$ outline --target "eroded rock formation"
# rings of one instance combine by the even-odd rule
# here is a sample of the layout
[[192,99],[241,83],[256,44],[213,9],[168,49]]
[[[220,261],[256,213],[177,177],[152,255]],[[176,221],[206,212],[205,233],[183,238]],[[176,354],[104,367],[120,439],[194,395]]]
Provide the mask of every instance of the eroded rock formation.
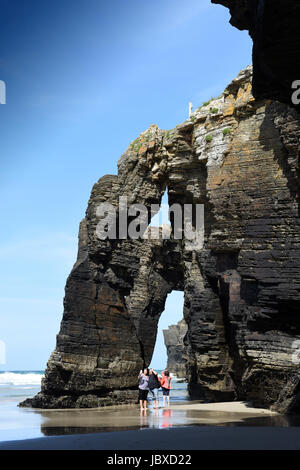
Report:
[[[163,311],[167,294],[173,290],[184,290],[184,317],[189,329],[184,341],[190,397],[212,400],[246,399],[258,405],[286,412],[300,410],[299,365],[294,363],[294,341],[300,338],[300,261],[298,144],[300,128],[299,115],[285,104],[255,100],[251,93],[251,68],[247,68],[229,85],[222,96],[195,111],[191,118],[171,131],[164,131],[152,126],[131,144],[119,161],[118,174],[105,176],[96,183],[92,191],[85,218],[80,227],[78,259],[67,281],[63,317],[56,347],[49,360],[41,393],[22,405],[38,407],[93,407],[105,404],[130,402],[136,399],[137,373],[142,366],[150,363],[155,343],[158,320]],[[186,240],[99,240],[96,234],[98,219],[96,212],[99,203],[108,202],[118,208],[119,196],[127,196],[129,203],[159,204],[167,187],[169,203],[205,204],[205,232],[202,247],[193,250]]]
[[167,351],[168,360],[167,361],[167,369],[177,377],[180,378],[186,378],[186,365],[185,354],[184,339],[187,332],[187,325],[184,319],[183,319],[175,325],[170,325],[167,330],[163,330],[164,340]]
[[[241,30],[248,30],[253,42],[253,95],[259,99],[268,98],[292,105],[292,83],[296,80],[300,81],[300,36],[299,31],[300,9],[300,2],[293,0],[210,0],[214,3],[223,5],[230,9],[231,18],[230,23]],[[296,107],[300,109],[299,103]]]

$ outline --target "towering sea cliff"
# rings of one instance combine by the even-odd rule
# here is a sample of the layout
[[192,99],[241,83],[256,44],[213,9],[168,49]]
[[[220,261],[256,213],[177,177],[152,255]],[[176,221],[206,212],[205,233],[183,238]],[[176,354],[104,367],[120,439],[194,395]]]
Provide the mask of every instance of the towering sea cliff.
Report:
[[[300,132],[300,121],[297,112],[285,104],[254,99],[251,92],[251,70],[250,66],[232,82],[221,96],[195,111],[191,118],[168,132],[152,126],[131,144],[118,163],[118,175],[105,175],[94,185],[85,217],[80,225],[78,258],[67,281],[62,322],[55,350],[49,359],[41,393],[22,404],[26,406],[53,408],[102,406],[106,404],[130,402],[136,400],[137,372],[150,362],[155,343],[158,320],[163,311],[167,294],[174,290],[184,290],[184,316],[188,329],[185,339],[185,353],[190,396],[212,400],[246,399],[257,405],[288,412],[300,410],[300,395],[299,366],[295,360],[295,340],[300,340],[300,261],[298,144]],[[112,204],[118,210],[120,196],[128,196],[128,204],[142,203],[148,208],[155,203],[159,204],[167,187],[169,204],[205,204],[205,228],[203,242],[195,248],[186,240],[135,240],[131,239],[101,240],[97,237],[97,207],[104,202]]]
[[163,331],[165,346],[166,346],[168,359],[167,364],[167,369],[177,377],[182,378],[186,378],[186,362],[185,357],[184,338],[187,332],[187,325],[184,319],[183,319],[175,325],[170,325],[168,329]]

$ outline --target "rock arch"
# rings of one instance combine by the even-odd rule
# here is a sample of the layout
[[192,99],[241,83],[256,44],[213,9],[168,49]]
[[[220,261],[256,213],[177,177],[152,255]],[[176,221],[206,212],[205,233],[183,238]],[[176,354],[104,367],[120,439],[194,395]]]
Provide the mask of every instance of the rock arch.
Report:
[[[170,131],[163,131],[153,125],[131,144],[118,163],[118,175],[106,175],[94,185],[85,217],[80,226],[78,258],[67,281],[63,317],[55,351],[50,357],[41,393],[22,405],[40,407],[93,407],[107,404],[133,402],[136,398],[137,372],[145,363],[149,363],[154,348],[158,319],[163,310],[167,294],[173,290],[185,290],[184,317],[189,329],[186,337],[187,375],[191,397],[211,400],[248,399],[261,406],[272,407],[285,412],[299,409],[299,367],[293,363],[293,342],[300,337],[300,321],[297,315],[300,304],[300,265],[298,160],[295,133],[299,132],[299,115],[287,106],[254,100],[251,93],[251,68],[247,68],[229,85],[222,96],[195,111],[190,119]],[[96,209],[101,202],[108,202],[117,207],[120,196],[127,196],[129,203],[158,204],[167,186],[169,203],[205,204],[205,233],[202,247],[190,250],[186,240],[120,240],[100,241],[96,235]]]

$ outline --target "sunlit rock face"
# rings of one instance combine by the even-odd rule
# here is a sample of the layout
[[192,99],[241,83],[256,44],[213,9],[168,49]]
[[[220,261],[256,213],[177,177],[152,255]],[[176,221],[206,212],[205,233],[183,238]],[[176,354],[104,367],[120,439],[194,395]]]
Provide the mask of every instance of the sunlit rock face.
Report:
[[[292,105],[292,95],[294,91],[291,85],[296,81],[300,81],[300,37],[299,32],[300,2],[293,0],[210,0],[214,3],[223,5],[230,9],[231,18],[230,23],[241,30],[248,30],[253,42],[253,95],[258,99],[271,99]],[[293,104],[299,111],[300,107],[299,102],[300,94],[298,94],[298,100]]]
[[[110,404],[134,402],[137,397],[137,374],[142,367],[150,363],[155,344],[158,320],[163,311],[167,294],[174,290],[184,291],[184,318],[188,328],[185,338],[186,376],[191,397],[212,401],[244,399],[264,407],[272,407],[283,412],[300,411],[299,366],[295,360],[295,340],[300,340],[300,261],[298,145],[299,133],[299,115],[287,105],[253,99],[251,85],[251,67],[240,73],[220,97],[197,109],[188,120],[168,132],[152,126],[132,143],[118,162],[118,175],[107,175],[100,179],[93,188],[85,217],[80,226],[78,258],[67,281],[62,322],[55,350],[49,359],[41,393],[22,405],[47,408],[92,407]],[[169,204],[203,204],[205,208],[205,228],[202,242],[195,246],[185,239],[134,240],[130,239],[100,240],[97,236],[97,207],[105,201],[118,208],[119,196],[128,196],[128,203],[159,204],[167,187]]]

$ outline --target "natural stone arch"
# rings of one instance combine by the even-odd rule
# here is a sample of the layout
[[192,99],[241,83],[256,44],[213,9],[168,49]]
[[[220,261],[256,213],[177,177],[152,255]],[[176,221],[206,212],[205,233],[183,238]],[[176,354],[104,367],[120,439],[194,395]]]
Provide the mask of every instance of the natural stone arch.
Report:
[[[184,290],[184,316],[189,329],[185,339],[188,384],[191,397],[209,400],[250,399],[256,404],[286,412],[299,409],[299,367],[293,362],[295,341],[300,339],[300,323],[297,315],[293,315],[293,330],[281,327],[285,318],[290,318],[289,309],[295,314],[300,308],[299,190],[293,183],[298,177],[297,156],[299,125],[299,116],[287,106],[255,101],[251,94],[251,68],[246,68],[227,88],[222,96],[195,111],[191,119],[171,131],[162,131],[153,125],[131,145],[119,161],[118,175],[108,175],[100,179],[93,188],[85,219],[81,222],[78,259],[67,281],[63,318],[56,348],[49,361],[41,393],[23,404],[40,407],[84,407],[136,401],[137,370],[151,359],[159,315],[163,312],[166,295],[173,289]],[[203,246],[190,250],[186,240],[98,240],[96,233],[97,220],[96,209],[101,202],[108,202],[117,208],[119,196],[128,196],[129,203],[158,204],[167,186],[170,204],[205,204],[205,229]]]

